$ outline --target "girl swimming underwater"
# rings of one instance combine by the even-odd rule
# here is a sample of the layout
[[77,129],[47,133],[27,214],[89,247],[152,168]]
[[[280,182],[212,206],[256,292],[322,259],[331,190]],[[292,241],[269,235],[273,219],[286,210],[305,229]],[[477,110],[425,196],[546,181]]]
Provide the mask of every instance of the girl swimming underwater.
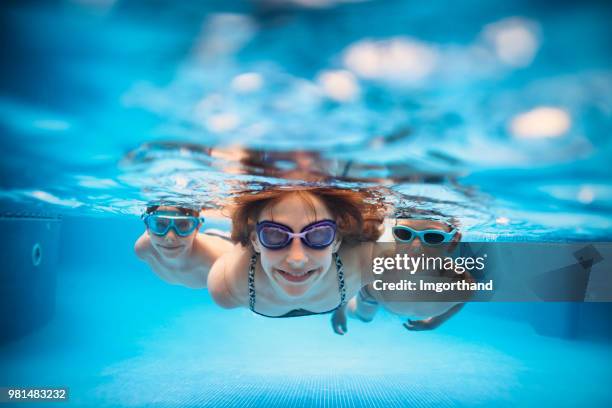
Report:
[[208,279],[209,290],[214,300],[224,308],[248,307],[255,313],[269,317],[291,317],[329,313],[343,306],[363,285],[362,274],[371,274],[370,266],[375,242],[381,232],[375,224],[364,224],[364,214],[372,212],[373,204],[368,204],[368,193],[336,188],[275,188],[253,193],[244,193],[237,198],[232,216],[232,239],[235,243],[232,250],[218,259],[213,266]]

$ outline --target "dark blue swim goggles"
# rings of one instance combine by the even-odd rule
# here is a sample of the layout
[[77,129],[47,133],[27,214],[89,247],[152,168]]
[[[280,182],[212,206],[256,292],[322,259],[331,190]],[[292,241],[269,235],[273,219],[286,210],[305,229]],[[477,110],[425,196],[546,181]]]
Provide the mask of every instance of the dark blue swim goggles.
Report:
[[200,223],[204,223],[204,217],[199,217],[170,212],[161,212],[159,213],[155,213],[143,215],[143,220],[149,231],[158,236],[163,236],[167,234],[171,228],[173,229],[176,234],[182,237],[188,236],[199,227]]
[[322,220],[311,223],[305,226],[299,233],[295,233],[289,226],[277,222],[269,221],[265,221],[259,222],[256,226],[257,235],[261,244],[265,247],[272,250],[279,250],[285,248],[292,242],[294,238],[300,238],[303,243],[309,248],[317,250],[323,249],[331,245],[335,241],[337,226],[333,220]]

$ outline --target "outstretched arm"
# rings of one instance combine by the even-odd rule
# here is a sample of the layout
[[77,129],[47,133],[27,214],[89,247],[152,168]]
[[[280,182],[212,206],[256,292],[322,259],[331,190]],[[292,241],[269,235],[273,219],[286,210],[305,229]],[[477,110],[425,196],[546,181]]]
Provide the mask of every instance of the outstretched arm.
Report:
[[438,327],[460,311],[464,307],[465,303],[458,303],[453,306],[446,311],[441,314],[426,319],[418,320],[414,320],[408,319],[403,324],[406,329],[412,331],[419,331],[432,330]]
[[183,253],[176,255],[163,253],[152,244],[149,235],[146,231],[137,240],[134,247],[136,255],[146,263],[152,269],[154,273],[167,283],[179,285],[197,289],[206,287],[209,272],[215,261],[225,253],[230,251],[232,247],[231,243],[221,238],[204,234],[197,234],[191,247]]
[[340,335],[344,335],[348,331],[347,326],[346,303],[338,308],[334,311],[331,317],[331,322],[332,328],[335,333]]

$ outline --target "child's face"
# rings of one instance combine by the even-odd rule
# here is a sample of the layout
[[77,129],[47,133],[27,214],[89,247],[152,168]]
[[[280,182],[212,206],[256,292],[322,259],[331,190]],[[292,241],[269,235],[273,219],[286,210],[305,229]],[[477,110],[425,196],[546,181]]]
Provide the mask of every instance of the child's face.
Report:
[[[445,232],[449,232],[453,229],[448,224],[433,220],[419,219],[398,219],[396,225],[406,226],[417,231],[430,230],[439,230]],[[437,246],[428,245],[422,241],[418,236],[415,236],[410,243],[401,243],[407,246],[410,253],[414,255],[437,256],[441,255],[448,249],[448,245],[441,245]],[[451,242],[457,242],[460,237],[460,233],[456,233]]]
[[[332,255],[339,245],[338,237],[329,247],[321,249],[313,249],[304,244],[301,239],[295,238],[285,247],[281,249],[269,249],[262,245],[254,231],[251,236],[251,241],[256,251],[260,253],[261,264],[264,271],[272,283],[273,287],[282,293],[291,297],[301,297],[317,284],[328,271],[332,263]],[[298,233],[306,226],[316,221],[327,220],[333,220],[329,210],[316,196],[310,195],[312,206],[297,194],[289,193],[279,201],[264,208],[257,222],[268,221],[283,224]]]
[[[196,236],[198,232],[198,227],[190,234],[184,237],[176,234],[173,228],[170,228],[166,234],[162,236],[157,235],[148,230],[148,232],[151,243],[155,249],[165,257],[170,258],[177,258],[184,254],[188,253],[192,247]],[[161,206],[157,208],[156,212],[163,212],[176,213],[177,215],[182,214],[177,207],[167,206]]]

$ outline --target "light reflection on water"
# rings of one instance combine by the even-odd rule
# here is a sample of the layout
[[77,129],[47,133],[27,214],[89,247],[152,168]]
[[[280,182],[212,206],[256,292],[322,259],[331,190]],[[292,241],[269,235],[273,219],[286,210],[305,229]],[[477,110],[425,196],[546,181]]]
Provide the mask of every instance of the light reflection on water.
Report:
[[[472,0],[471,7],[435,2],[419,9],[403,2],[328,3],[322,8],[301,7],[291,3],[257,1],[201,6],[167,4],[165,16],[144,21],[145,7],[111,2],[102,11],[77,2],[61,8],[51,4],[2,6],[11,18],[9,32],[24,40],[7,48],[0,101],[3,157],[0,209],[23,208],[73,214],[139,214],[146,201],[171,197],[219,208],[233,192],[249,187],[292,182],[325,183],[348,187],[383,187],[391,204],[433,210],[458,219],[468,238],[549,239],[611,239],[612,190],[609,173],[612,84],[609,53],[608,7],[599,3],[561,6],[554,11],[520,2],[502,7]],[[46,67],[44,80],[24,68],[35,64]]]

